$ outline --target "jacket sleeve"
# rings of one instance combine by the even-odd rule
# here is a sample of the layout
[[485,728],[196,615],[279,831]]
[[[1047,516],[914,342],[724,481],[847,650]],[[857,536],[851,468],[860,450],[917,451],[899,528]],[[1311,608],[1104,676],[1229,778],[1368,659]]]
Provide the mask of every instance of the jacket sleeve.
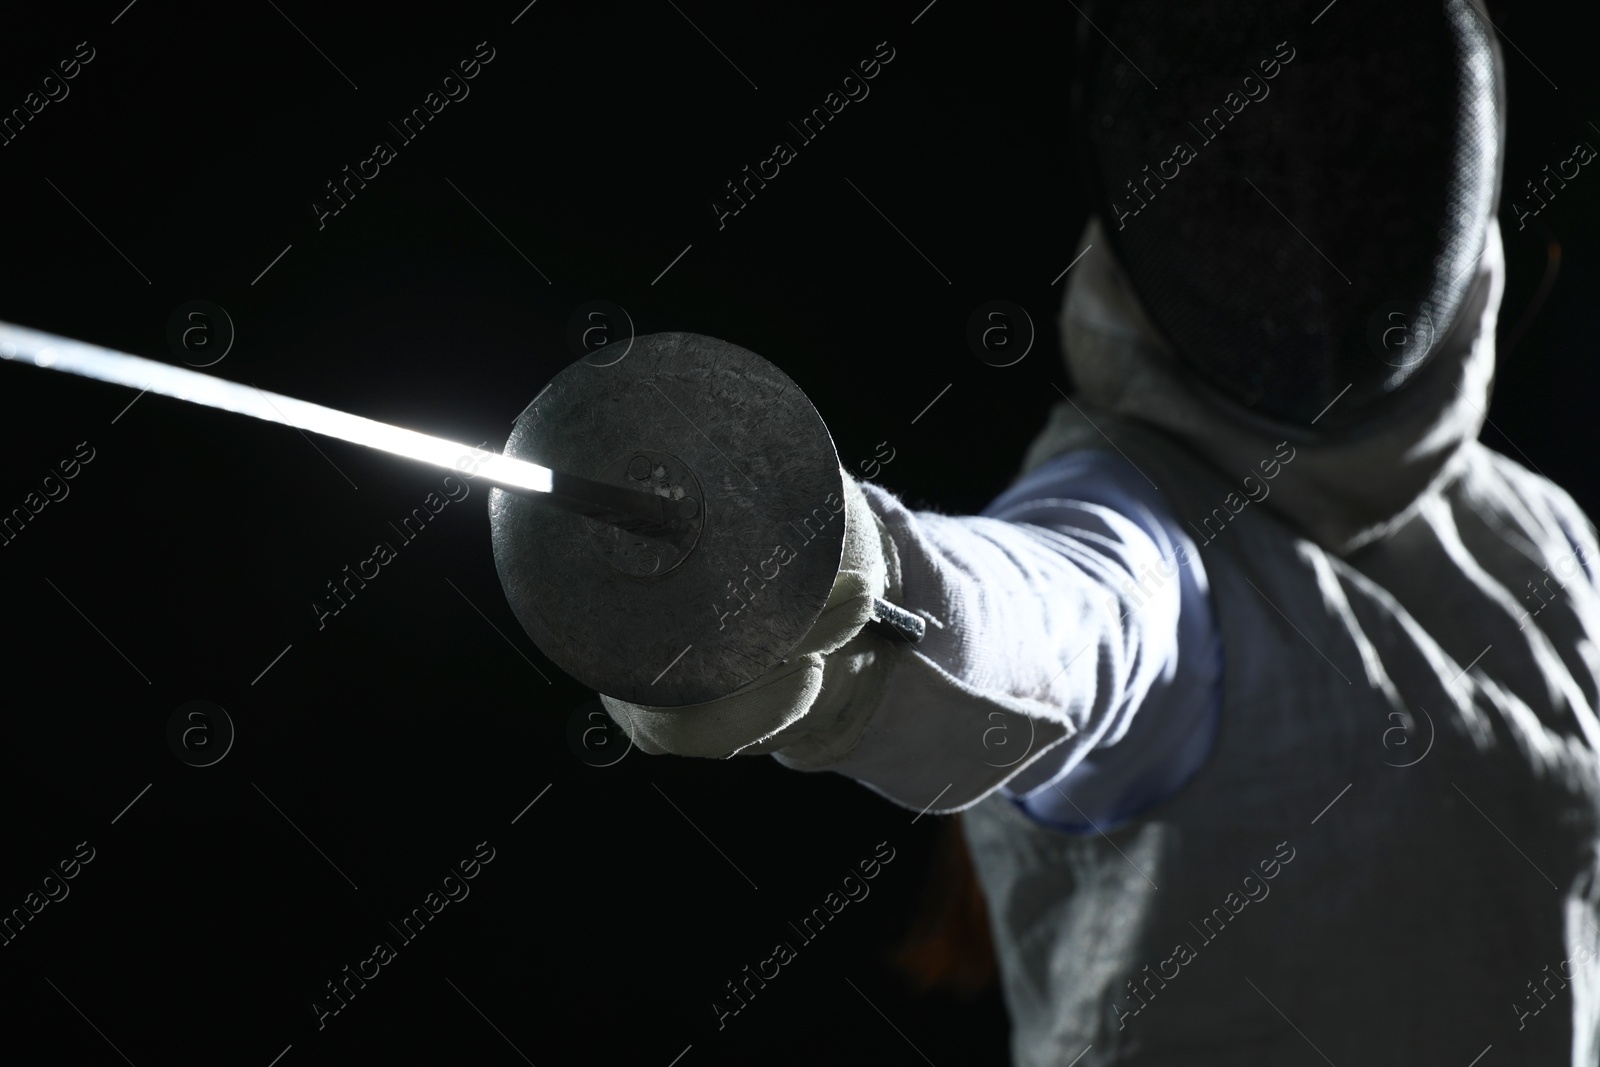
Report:
[[[1121,789],[1143,778],[1148,793],[1150,761],[1170,758],[1175,731],[1167,722],[1131,733],[1137,711],[1180,681],[1180,635],[1194,647],[1183,663],[1200,662],[1193,650],[1215,642],[1207,600],[1202,594],[1183,615],[1184,585],[1204,590],[1204,576],[1192,542],[1180,534],[1161,497],[1125,459],[1106,453],[1073,453],[1044,465],[1016,483],[980,516],[948,516],[910,509],[887,490],[864,484],[869,505],[885,525],[899,558],[901,603],[926,618],[929,631],[921,643],[874,651],[883,638],[865,634],[837,653],[822,686],[848,687],[851,697],[834,721],[810,723],[775,755],[790,768],[843,772],[909,809],[948,812],[965,808],[1004,786],[1029,815],[1046,822],[1062,813],[1047,804],[1028,807],[1028,796],[1059,795],[1073,799],[1072,774],[1093,753],[1137,736],[1139,743],[1119,750]],[[1119,799],[1102,772],[1099,793],[1088,783],[1086,818]],[[1185,728],[1196,722],[1193,698],[1179,702]]]

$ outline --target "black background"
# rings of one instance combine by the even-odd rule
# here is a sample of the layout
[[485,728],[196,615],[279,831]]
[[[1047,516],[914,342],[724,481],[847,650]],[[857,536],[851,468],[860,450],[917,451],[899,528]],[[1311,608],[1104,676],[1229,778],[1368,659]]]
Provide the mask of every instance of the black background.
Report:
[[[5,719],[3,911],[84,840],[97,856],[0,954],[7,1043],[78,1063],[251,1063],[337,1063],[406,1055],[419,1061],[712,1063],[1005,1062],[1006,1024],[999,997],[918,996],[883,960],[915,913],[940,819],[902,810],[837,776],[794,774],[763,758],[707,764],[631,753],[612,767],[585,766],[568,743],[568,722],[599,704],[540,654],[517,625],[494,574],[482,486],[439,518],[320,632],[309,602],[441,482],[440,472],[214,411],[21,366],[0,366],[0,511],[10,512],[85,440],[96,457],[0,554]],[[918,506],[972,512],[1003,488],[1065,379],[1054,329],[1062,273],[1086,216],[1064,130],[1075,14],[1070,4],[998,10],[953,0],[856,10],[850,5],[571,4],[570,0],[352,9],[117,0],[8,20],[0,44],[0,108],[10,110],[84,40],[96,56],[0,155],[1,318],[172,362],[168,317],[195,298],[224,306],[238,334],[216,375],[497,450],[520,410],[573,357],[565,333],[575,307],[600,297],[627,307],[639,333],[685,330],[726,338],[776,361],[815,400],[852,472],[886,440],[896,456],[877,478]],[[1519,233],[1508,194],[1597,132],[1594,63],[1566,11],[1543,3],[1492,13],[1506,36],[1512,107],[1503,223],[1510,271],[1500,330],[1503,360],[1486,441],[1562,483],[1592,512],[1600,492],[1589,458],[1599,179],[1585,174]],[[309,1004],[481,840],[496,850],[471,888],[320,1031]],[[832,926],[720,1032],[709,1003],[883,841],[896,857]],[[869,88],[720,231],[710,203],[883,40],[895,51]],[[995,297],[1023,305],[1040,331],[1032,353],[1013,367],[986,366],[965,345],[967,316]],[[206,769],[180,764],[165,741],[168,716],[192,698],[226,707],[238,736],[226,759]],[[495,56],[412,144],[388,130],[483,40]],[[384,139],[398,157],[320,229],[310,203]]]

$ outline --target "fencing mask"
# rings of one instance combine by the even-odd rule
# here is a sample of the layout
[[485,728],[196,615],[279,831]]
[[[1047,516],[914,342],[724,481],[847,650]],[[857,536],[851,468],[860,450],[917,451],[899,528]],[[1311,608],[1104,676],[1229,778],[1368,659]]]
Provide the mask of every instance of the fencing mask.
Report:
[[1493,30],[1470,0],[1318,0],[1288,4],[1243,0],[1099,0],[1084,7],[1073,114],[1080,159],[1112,246],[1155,325],[1183,367],[1243,412],[1317,433],[1357,428],[1400,398],[1456,321],[1497,206],[1504,132],[1504,72]]

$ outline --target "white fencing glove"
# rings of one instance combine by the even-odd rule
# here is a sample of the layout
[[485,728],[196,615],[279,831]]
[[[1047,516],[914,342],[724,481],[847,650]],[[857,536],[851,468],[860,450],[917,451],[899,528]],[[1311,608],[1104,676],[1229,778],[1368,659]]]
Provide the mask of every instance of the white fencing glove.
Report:
[[886,671],[882,667],[892,641],[861,633],[871,616],[873,597],[897,598],[900,591],[899,558],[886,528],[871,509],[857,482],[844,472],[845,530],[841,567],[819,619],[786,660],[729,696],[697,705],[669,708],[646,707],[601,694],[608,712],[642,752],[718,758],[793,749],[813,759],[854,744],[882,693]]

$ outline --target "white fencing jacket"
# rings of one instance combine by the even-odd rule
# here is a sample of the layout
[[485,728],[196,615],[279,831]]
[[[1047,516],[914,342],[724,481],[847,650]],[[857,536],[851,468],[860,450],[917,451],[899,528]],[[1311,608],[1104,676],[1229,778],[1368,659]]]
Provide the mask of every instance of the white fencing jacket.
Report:
[[845,773],[912,810],[959,811],[987,897],[1019,1064],[1468,1064],[1490,1047],[1494,1062],[1600,1065],[1600,720],[1600,609],[1594,527],[1560,488],[1477,442],[1488,400],[1504,262],[1493,232],[1467,310],[1399,407],[1366,433],[1334,442],[1294,441],[1228,413],[1174,367],[1092,223],[1063,310],[1063,336],[1078,394],[1058,407],[1028,455],[1023,479],[983,517],[911,512],[883,489],[865,487],[900,556],[903,601],[931,622],[924,643],[865,658],[848,683],[864,693],[833,726],[836,743],[795,745],[776,754],[789,767]]

